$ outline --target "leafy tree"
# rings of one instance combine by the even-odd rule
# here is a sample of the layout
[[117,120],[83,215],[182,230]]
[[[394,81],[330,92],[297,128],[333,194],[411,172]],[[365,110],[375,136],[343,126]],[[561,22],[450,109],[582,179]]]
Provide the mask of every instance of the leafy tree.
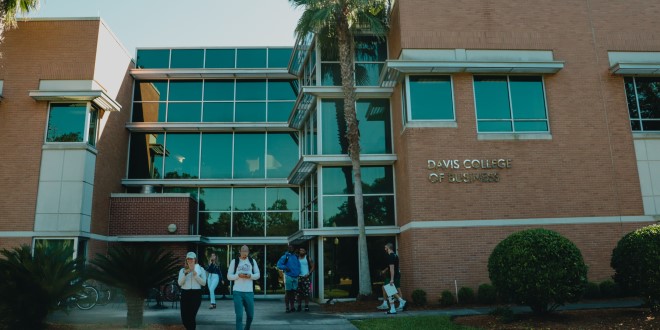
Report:
[[340,65],[341,83],[343,93],[344,119],[346,126],[345,136],[348,142],[348,154],[351,160],[355,185],[355,206],[359,231],[358,242],[359,264],[359,295],[368,297],[372,292],[371,287],[364,214],[363,209],[362,183],[360,165],[360,150],[359,133],[355,105],[356,100],[355,83],[355,33],[360,30],[365,30],[374,35],[384,37],[388,29],[387,17],[390,1],[382,0],[289,0],[292,5],[297,8],[305,8],[294,31],[299,41],[303,40],[311,33],[315,34],[322,50],[327,51],[334,49],[338,51]]
[[178,270],[180,265],[171,252],[165,252],[161,247],[141,246],[114,246],[110,248],[107,255],[98,254],[91,262],[89,273],[90,277],[122,290],[126,298],[127,308],[127,327],[139,327],[143,324],[144,301],[148,296],[150,289],[167,283]]
[[27,13],[37,8],[39,4],[39,0],[2,0],[0,3],[0,42],[2,42],[4,38],[4,31],[10,28],[16,27],[16,15],[20,13]]
[[45,320],[48,314],[56,310],[66,308],[66,304],[59,303],[81,291],[83,282],[82,271],[84,263],[83,259],[72,259],[72,250],[64,245],[35,245],[33,256],[30,246],[24,245],[12,250],[4,249],[0,251],[0,298],[0,329],[45,329]]

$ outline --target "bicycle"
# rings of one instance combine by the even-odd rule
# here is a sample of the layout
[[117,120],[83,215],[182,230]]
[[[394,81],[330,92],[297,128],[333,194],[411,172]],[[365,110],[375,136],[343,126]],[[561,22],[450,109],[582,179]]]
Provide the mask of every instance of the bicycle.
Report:
[[58,307],[63,305],[68,308],[74,306],[82,310],[88,310],[94,307],[97,303],[99,296],[98,292],[93,286],[84,285],[81,291],[73,295],[68,297],[63,301],[58,302]]

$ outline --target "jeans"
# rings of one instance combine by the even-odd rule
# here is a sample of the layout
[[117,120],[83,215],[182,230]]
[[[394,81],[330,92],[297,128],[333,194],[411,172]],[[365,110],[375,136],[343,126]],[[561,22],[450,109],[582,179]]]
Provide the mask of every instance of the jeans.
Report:
[[209,276],[207,280],[208,282],[208,286],[210,297],[210,303],[212,304],[216,304],[215,291],[215,290],[219,283],[219,275],[214,273],[209,273]]
[[196,329],[196,316],[201,303],[201,299],[202,289],[196,289],[192,290],[181,290],[181,316],[182,322],[184,326],[187,330],[192,330]]
[[[247,292],[233,291],[233,298],[235,310],[236,320],[236,330],[243,330],[241,329],[249,330],[254,316],[254,292]],[[247,315],[245,328],[242,327],[243,309],[245,309]]]

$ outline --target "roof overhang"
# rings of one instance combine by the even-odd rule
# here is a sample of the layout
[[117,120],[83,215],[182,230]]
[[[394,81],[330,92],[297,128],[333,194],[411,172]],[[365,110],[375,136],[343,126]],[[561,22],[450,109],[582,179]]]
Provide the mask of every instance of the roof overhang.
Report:
[[610,71],[612,74],[623,75],[660,75],[660,52],[625,52],[609,51],[608,56],[610,67]]
[[[317,165],[326,166],[347,166],[351,165],[351,160],[349,156],[345,155],[304,155],[299,160],[289,176],[288,180],[289,184],[301,184],[316,169]],[[360,165],[392,165],[398,159],[396,154],[362,154],[360,157]]]
[[448,74],[464,72],[475,73],[510,74],[552,74],[556,73],[564,67],[564,62],[560,61],[534,62],[479,62],[457,61],[418,61],[396,60],[388,60],[385,65],[380,77],[381,86],[386,87],[393,87],[400,80],[402,75],[409,74]]
[[284,69],[131,69],[130,72],[133,78],[140,80],[161,79],[189,79],[212,78],[220,78],[225,79],[229,78],[248,79],[262,78],[281,79],[294,79],[297,77],[289,73],[288,70]]
[[29,96],[38,101],[70,101],[74,102],[79,101],[91,101],[100,108],[106,111],[121,111],[121,105],[116,101],[110,97],[104,92],[99,90],[93,91],[55,91],[35,90],[29,92]]
[[[288,242],[292,244],[299,244],[319,236],[344,237],[358,236],[358,227],[332,227],[330,228],[319,228],[301,229],[288,237]],[[365,229],[367,235],[396,235],[400,233],[400,228],[397,226],[367,226]]]
[[38,101],[60,101],[69,102],[91,101],[100,108],[106,111],[121,111],[121,106],[116,100],[109,96],[99,84],[92,80],[41,80],[39,84],[39,90],[34,90],[29,92],[29,96]]
[[617,63],[610,68],[610,72],[613,74],[622,75],[660,75],[660,62],[656,63]]

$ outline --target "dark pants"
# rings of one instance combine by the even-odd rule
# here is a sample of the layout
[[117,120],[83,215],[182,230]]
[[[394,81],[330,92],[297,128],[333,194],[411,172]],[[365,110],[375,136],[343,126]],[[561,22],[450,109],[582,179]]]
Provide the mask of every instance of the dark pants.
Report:
[[186,330],[196,330],[196,316],[198,312],[199,308],[201,304],[201,299],[202,291],[200,288],[195,290],[181,290],[181,316],[182,322]]

